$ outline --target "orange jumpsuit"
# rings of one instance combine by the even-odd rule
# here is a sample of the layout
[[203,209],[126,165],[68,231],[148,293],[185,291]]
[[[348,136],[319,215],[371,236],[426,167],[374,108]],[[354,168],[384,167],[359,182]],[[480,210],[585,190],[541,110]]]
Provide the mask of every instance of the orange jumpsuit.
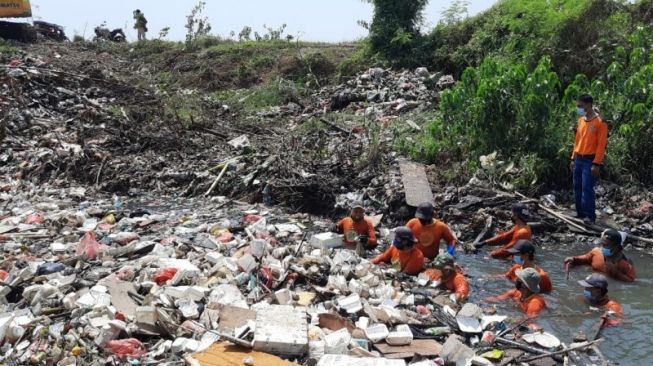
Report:
[[601,249],[597,247],[592,249],[590,252],[580,256],[573,257],[572,261],[572,265],[579,265],[577,264],[585,265],[590,264],[593,271],[604,273],[618,280],[629,282],[633,282],[636,278],[635,268],[631,262],[624,258],[619,259],[615,264],[609,261],[606,262]]
[[[552,283],[549,276],[547,272],[545,272],[541,267],[535,266],[536,271],[540,274],[540,291],[543,293],[548,293],[552,291]],[[515,282],[517,278],[516,274],[516,270],[524,268],[523,266],[515,263],[505,275],[510,281]]]
[[413,275],[420,273],[424,267],[424,257],[421,251],[414,247],[409,251],[400,251],[394,246],[390,246],[385,252],[379,255],[372,260],[372,264],[388,263],[392,263],[393,268],[397,269],[398,271]]
[[[441,284],[448,290],[455,294],[458,301],[465,300],[469,295],[469,284],[467,279],[463,274],[456,270],[455,274]],[[441,279],[442,275],[441,271],[436,269],[428,269],[424,272],[431,280],[435,281]]]
[[449,228],[444,222],[435,219],[430,225],[422,225],[418,218],[413,218],[406,225],[413,233],[418,242],[417,246],[422,252],[426,258],[433,259],[439,254],[440,242],[444,239],[447,244],[453,243],[455,246],[456,238]]
[[520,308],[529,318],[533,318],[538,316],[542,310],[543,310],[547,307],[543,298],[540,294],[534,294],[523,300],[521,298],[522,295],[520,291],[514,288],[509,290],[502,294],[497,297],[498,300],[506,300],[510,298],[514,300]]
[[366,235],[368,238],[367,249],[374,249],[377,245],[377,240],[372,221],[370,219],[366,218],[356,223],[351,217],[346,217],[339,222],[337,226],[339,232],[343,232],[344,236],[343,242],[346,247],[350,247],[355,246],[356,242],[347,240],[348,236],[347,234],[351,231],[355,232],[356,236],[362,235]]
[[603,325],[605,327],[614,326],[620,324],[623,317],[623,310],[621,305],[617,301],[613,300],[608,300],[604,304],[600,306],[603,311],[608,312],[612,312],[612,319],[609,315],[606,319]]
[[532,235],[531,228],[527,225],[521,227],[516,225],[512,229],[507,232],[498,235],[485,241],[487,245],[503,245],[502,247],[495,250],[490,253],[491,257],[499,259],[504,259],[514,255],[508,252],[508,249],[512,248],[519,239],[532,240]]

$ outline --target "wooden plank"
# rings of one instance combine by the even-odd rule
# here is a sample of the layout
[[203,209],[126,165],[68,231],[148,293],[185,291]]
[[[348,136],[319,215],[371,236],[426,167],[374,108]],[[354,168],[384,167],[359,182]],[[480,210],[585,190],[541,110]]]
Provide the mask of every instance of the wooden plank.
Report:
[[138,304],[128,295],[128,292],[138,293],[133,283],[119,280],[108,280],[102,284],[107,287],[110,295],[111,295],[111,302],[116,309],[129,317],[135,317]]
[[406,199],[406,203],[411,206],[416,207],[421,203],[433,201],[433,195],[426,174],[424,165],[407,161],[403,161],[399,163],[402,176],[402,180],[405,192]]
[[284,360],[276,356],[261,352],[254,351],[243,347],[232,345],[223,341],[222,343],[216,343],[203,352],[196,353],[192,356],[199,362],[201,366],[244,366],[243,360],[247,357],[252,357],[254,366],[296,366],[298,365]]
[[393,346],[383,343],[374,344],[375,348],[384,355],[384,357],[393,359],[400,358],[410,358],[416,354],[429,357],[438,356],[442,348],[442,345],[434,340],[428,339],[418,339],[412,341],[411,345],[401,346]]

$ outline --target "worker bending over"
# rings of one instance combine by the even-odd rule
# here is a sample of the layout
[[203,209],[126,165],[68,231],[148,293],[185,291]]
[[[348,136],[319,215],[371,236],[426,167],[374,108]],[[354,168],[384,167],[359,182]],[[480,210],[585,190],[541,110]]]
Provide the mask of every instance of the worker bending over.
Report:
[[424,257],[422,253],[415,245],[417,241],[409,228],[403,226],[397,228],[395,232],[395,237],[391,246],[383,253],[372,260],[372,264],[388,263],[392,263],[392,267],[400,272],[412,275],[420,274],[424,267]]
[[416,210],[415,218],[410,220],[406,225],[412,232],[415,237],[418,241],[417,248],[422,251],[423,255],[430,260],[434,259],[439,253],[440,243],[443,239],[447,244],[447,252],[452,255],[455,253],[456,237],[445,223],[434,218],[434,206],[430,203],[421,203]]
[[579,284],[585,288],[583,293],[585,300],[589,303],[590,307],[598,308],[605,313],[602,316],[603,322],[602,327],[614,326],[619,324],[623,317],[623,310],[620,304],[616,301],[611,299],[607,296],[608,290],[608,284],[607,279],[603,274],[595,273],[586,277],[584,280],[578,281]]
[[512,254],[507,250],[515,246],[516,242],[521,239],[532,241],[532,233],[531,229],[527,223],[528,218],[525,212],[527,209],[526,205],[520,203],[516,203],[511,208],[512,214],[511,219],[515,225],[507,232],[501,234],[477,244],[477,246],[492,245],[502,245],[502,247],[495,250],[490,253],[491,257],[499,259],[504,259],[509,258]]
[[611,277],[624,282],[633,282],[636,278],[635,268],[630,260],[624,255],[622,243],[625,237],[619,231],[612,229],[605,230],[601,237],[601,246],[593,249],[584,255],[565,258],[564,263],[572,265],[590,265],[593,271],[604,273]]
[[452,300],[457,303],[466,300],[469,295],[469,284],[467,279],[462,272],[462,268],[455,266],[454,257],[448,253],[440,253],[429,266],[433,267],[426,270],[425,273],[433,281],[440,281],[440,286],[452,292]]
[[513,248],[507,249],[513,256],[514,265],[510,269],[505,275],[510,281],[514,282],[517,280],[516,271],[525,268],[533,268],[540,274],[540,282],[539,284],[541,293],[548,293],[552,291],[552,284],[548,273],[538,266],[534,264],[535,248],[531,241],[519,239]]
[[374,229],[374,225],[371,220],[365,217],[365,211],[362,205],[356,204],[351,208],[350,216],[343,218],[335,227],[333,230],[344,235],[343,243],[346,249],[355,249],[360,243],[365,249],[369,250],[374,249],[377,245],[377,239]]

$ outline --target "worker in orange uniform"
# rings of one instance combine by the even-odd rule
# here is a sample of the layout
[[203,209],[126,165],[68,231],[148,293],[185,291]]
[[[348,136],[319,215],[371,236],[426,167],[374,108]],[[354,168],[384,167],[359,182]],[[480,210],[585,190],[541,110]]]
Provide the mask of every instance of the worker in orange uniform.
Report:
[[571,159],[570,168],[573,173],[573,185],[577,217],[593,222],[596,218],[595,209],[595,199],[594,184],[599,175],[601,165],[604,159],[607,142],[608,130],[607,123],[593,110],[593,98],[586,93],[577,97],[577,110],[579,118],[576,128],[575,139]]
[[622,243],[625,236],[618,231],[613,229],[609,229],[604,231],[601,237],[601,246],[593,249],[584,255],[565,258],[564,263],[571,265],[591,265],[592,271],[604,273],[618,280],[626,282],[633,282],[636,278],[635,269],[632,262],[624,255]]
[[541,279],[539,274],[534,268],[516,269],[517,280],[514,288],[498,296],[488,298],[487,301],[494,302],[503,301],[509,299],[513,299],[524,313],[530,318],[537,317],[546,307],[545,301],[540,294],[540,288],[539,284]]
[[467,278],[465,277],[461,268],[455,265],[454,257],[448,253],[440,253],[430,265],[434,268],[426,269],[425,273],[433,281],[440,281],[440,286],[441,286],[452,292],[451,300],[457,303],[466,300],[469,295],[469,284]]
[[357,204],[351,208],[350,216],[344,218],[335,226],[334,231],[345,235],[343,241],[345,248],[351,249],[355,249],[358,244],[362,244],[365,249],[369,250],[374,249],[377,245],[377,239],[374,229],[374,225],[371,220],[365,217],[365,211],[363,205]]
[[418,207],[414,218],[409,221],[406,226],[410,229],[418,241],[417,247],[421,250],[425,257],[431,260],[435,258],[439,253],[440,243],[443,239],[447,244],[447,252],[453,256],[455,252],[455,247],[457,240],[455,236],[445,223],[434,218],[434,206],[430,203],[421,203]]
[[584,287],[583,297],[584,297],[591,307],[597,308],[604,312],[602,316],[603,322],[603,327],[618,325],[621,321],[623,317],[623,310],[620,304],[616,301],[611,299],[607,296],[608,290],[608,283],[606,278],[603,274],[595,273],[586,277],[584,280],[578,281],[579,284]]
[[528,219],[528,215],[526,214],[527,208],[525,204],[517,203],[511,207],[512,214],[511,219],[513,221],[514,225],[508,232],[498,234],[494,237],[476,244],[477,247],[481,247],[485,245],[502,245],[502,247],[494,250],[490,254],[492,258],[503,259],[509,258],[512,254],[507,250],[515,246],[518,240],[532,240],[532,232],[530,227],[527,223]]
[[538,266],[534,264],[535,248],[531,241],[521,239],[517,241],[514,247],[507,250],[513,254],[513,258],[514,264],[505,275],[510,281],[514,282],[517,280],[516,271],[520,269],[529,268],[533,268],[540,274],[540,293],[548,293],[552,291],[552,284],[548,273]]
[[395,237],[391,246],[383,253],[372,260],[372,264],[388,263],[392,263],[392,267],[400,272],[412,275],[420,274],[424,267],[424,257],[422,253],[415,245],[417,241],[409,228],[403,226],[397,228],[395,232]]

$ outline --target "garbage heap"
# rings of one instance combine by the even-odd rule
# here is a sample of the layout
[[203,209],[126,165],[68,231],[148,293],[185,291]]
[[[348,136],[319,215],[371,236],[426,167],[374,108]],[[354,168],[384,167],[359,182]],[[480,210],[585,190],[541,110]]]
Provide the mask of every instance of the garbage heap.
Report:
[[[303,213],[290,215],[275,208],[253,206],[219,197],[209,200],[187,200],[169,203],[156,200],[123,202],[119,199],[92,199],[80,188],[50,189],[7,180],[0,187],[0,238],[4,259],[1,266],[0,361],[10,365],[180,365],[277,365],[295,364],[312,365],[441,365],[448,362],[459,364],[507,364],[537,358],[555,364],[556,351],[565,346],[546,332],[516,337],[513,326],[506,317],[486,313],[473,303],[458,304],[426,277],[405,277],[389,267],[371,265],[368,258],[377,252],[360,257],[355,252],[340,248],[342,238],[326,230],[333,223],[316,220]],[[392,240],[392,231],[379,226],[382,248]]]

